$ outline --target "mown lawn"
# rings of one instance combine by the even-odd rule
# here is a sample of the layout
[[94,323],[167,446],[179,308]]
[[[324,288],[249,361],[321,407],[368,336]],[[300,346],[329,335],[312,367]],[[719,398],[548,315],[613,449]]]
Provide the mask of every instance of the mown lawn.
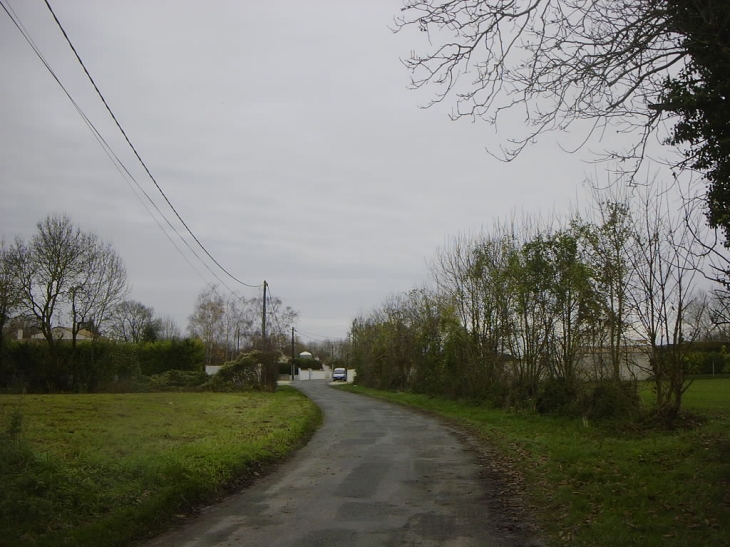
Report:
[[165,527],[172,519],[182,518],[194,505],[209,501],[258,475],[268,465],[283,459],[309,437],[321,420],[319,409],[296,390],[286,387],[274,393],[182,393],[0,396],[0,546],[120,546]]
[[694,427],[667,431],[641,425],[584,423],[581,419],[558,418],[490,409],[477,405],[411,394],[374,391],[354,386],[345,388],[431,411],[463,425],[494,451],[495,467],[508,477],[518,475],[531,512],[536,516],[550,546],[621,547],[673,547],[730,545],[730,389],[730,380],[696,380],[685,396],[686,408],[704,417],[700,420],[688,420]]

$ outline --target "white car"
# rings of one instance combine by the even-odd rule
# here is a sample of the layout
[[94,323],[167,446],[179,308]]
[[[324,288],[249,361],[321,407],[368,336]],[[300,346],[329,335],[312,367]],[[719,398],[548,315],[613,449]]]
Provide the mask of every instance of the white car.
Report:
[[347,370],[344,368],[335,368],[332,377],[333,381],[347,381]]

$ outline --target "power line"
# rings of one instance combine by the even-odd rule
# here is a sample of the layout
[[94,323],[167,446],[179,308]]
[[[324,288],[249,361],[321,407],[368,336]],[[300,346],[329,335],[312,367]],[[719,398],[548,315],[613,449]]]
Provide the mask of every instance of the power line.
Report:
[[48,0],[44,0],[52,16],[85,73],[113,120],[147,174],[174,213],[190,235],[205,253],[213,262],[217,266],[227,275],[239,284],[252,288],[257,288],[263,285],[252,285],[238,279],[225,269],[211,254],[192,231],[173,205],[164,192],[134,146],[104,97],[85,65],[62,25],[51,6]]
[[303,335],[307,338],[317,341],[317,340],[326,341],[330,341],[337,340],[337,339],[330,337],[326,337],[324,336],[311,334],[300,330],[295,328],[295,332]]
[[231,292],[233,292],[208,265],[179,233],[166,216],[148,194],[113,150],[106,140],[60,80],[58,76],[45,58],[20,20],[18,16],[9,4],[7,6],[0,0],[0,5],[60,87],[66,95],[105,153],[137,198],[182,257],[202,280],[210,287],[210,284],[202,275],[178,246],[136,191],[129,181],[130,178],[173,231],[211,274],[224,286]]

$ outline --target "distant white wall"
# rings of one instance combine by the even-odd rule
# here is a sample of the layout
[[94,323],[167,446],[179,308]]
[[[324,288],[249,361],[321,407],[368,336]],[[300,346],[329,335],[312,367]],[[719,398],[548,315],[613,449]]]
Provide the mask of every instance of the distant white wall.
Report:
[[[298,369],[298,378],[300,381],[317,380],[332,380],[332,372],[330,369],[322,370]],[[356,375],[355,369],[347,369],[347,379],[348,383],[352,383]]]
[[[642,345],[636,344],[622,348],[620,357],[621,361],[620,366],[619,373],[622,380],[636,380],[640,381],[647,380],[651,375],[651,363],[649,357],[649,349],[647,345]],[[579,369],[589,378],[594,377],[604,378],[608,377],[612,374],[611,367],[611,360],[610,355],[607,350],[597,350],[581,357],[577,365]]]
[[299,381],[331,379],[331,372],[328,370],[320,370],[302,369],[298,369]]
[[205,370],[206,374],[209,375],[215,375],[220,370],[221,366],[206,365]]

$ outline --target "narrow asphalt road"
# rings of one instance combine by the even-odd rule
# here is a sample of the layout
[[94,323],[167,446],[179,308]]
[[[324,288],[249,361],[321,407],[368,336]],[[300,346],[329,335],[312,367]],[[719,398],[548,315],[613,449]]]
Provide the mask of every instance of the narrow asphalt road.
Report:
[[539,542],[512,532],[500,531],[488,509],[493,492],[480,476],[480,465],[477,456],[460,442],[453,430],[434,419],[385,402],[331,388],[325,381],[307,381],[294,384],[323,409],[324,423],[306,446],[287,462],[249,488],[205,510],[186,524],[148,543],[146,547],[211,547],[215,546],[288,547],[405,547],[538,546]]

